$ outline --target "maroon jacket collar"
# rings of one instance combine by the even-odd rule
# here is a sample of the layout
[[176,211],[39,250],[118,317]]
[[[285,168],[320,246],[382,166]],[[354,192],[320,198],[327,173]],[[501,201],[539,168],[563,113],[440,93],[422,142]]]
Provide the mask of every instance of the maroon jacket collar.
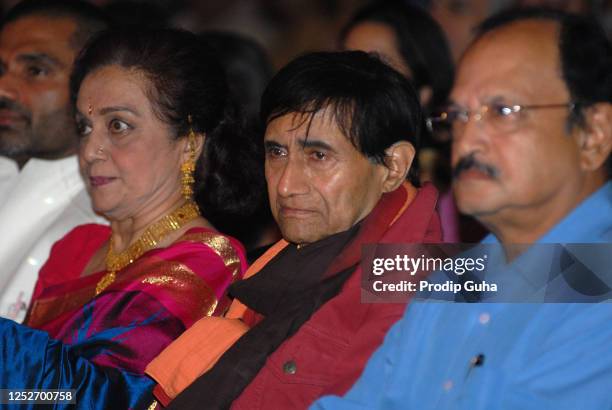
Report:
[[439,218],[435,210],[438,195],[437,191],[431,183],[426,183],[420,188],[415,196],[411,194],[412,186],[406,183],[394,191],[383,195],[374,209],[363,221],[359,233],[345,248],[328,269],[325,276],[332,275],[359,263],[362,245],[372,243],[415,243],[422,242],[430,230],[437,230],[441,233]]

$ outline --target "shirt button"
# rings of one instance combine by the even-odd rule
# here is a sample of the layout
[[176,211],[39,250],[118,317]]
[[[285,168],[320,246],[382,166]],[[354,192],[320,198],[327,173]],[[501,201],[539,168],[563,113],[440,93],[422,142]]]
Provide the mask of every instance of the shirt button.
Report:
[[490,314],[485,312],[485,313],[480,314],[479,319],[480,324],[485,325],[490,322]]
[[485,358],[484,354],[478,354],[470,359],[470,367],[472,368],[478,366],[482,366],[484,363]]
[[292,375],[296,373],[297,369],[296,363],[292,360],[288,360],[290,361],[285,362],[283,366],[283,372],[286,374],[290,374]]
[[448,380],[444,382],[443,387],[445,391],[448,391],[452,389],[453,388],[453,384],[452,380]]

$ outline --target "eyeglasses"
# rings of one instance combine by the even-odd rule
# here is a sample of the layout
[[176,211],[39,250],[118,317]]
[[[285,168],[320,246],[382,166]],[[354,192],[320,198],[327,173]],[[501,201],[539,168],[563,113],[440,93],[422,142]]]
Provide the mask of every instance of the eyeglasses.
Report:
[[521,125],[521,113],[528,110],[551,109],[558,109],[565,108],[571,111],[575,110],[577,105],[574,101],[566,103],[533,105],[515,105],[499,103],[484,104],[475,110],[469,110],[456,106],[450,106],[436,115],[427,118],[426,123],[427,127],[437,141],[448,141],[463,133],[465,126],[472,117],[475,121],[482,121],[482,124],[497,132],[504,133],[512,133],[518,130]]

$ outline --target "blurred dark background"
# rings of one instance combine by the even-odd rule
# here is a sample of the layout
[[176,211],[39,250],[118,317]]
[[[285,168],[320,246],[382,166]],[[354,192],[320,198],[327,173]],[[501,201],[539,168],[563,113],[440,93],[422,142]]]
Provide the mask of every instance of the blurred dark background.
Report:
[[[92,2],[108,9],[113,18],[121,21],[125,24],[144,23],[151,25],[163,24],[199,32],[207,30],[228,30],[252,37],[267,50],[275,68],[279,68],[297,55],[310,50],[328,50],[336,48],[338,32],[354,11],[369,1],[361,0],[151,0],[144,1],[124,0],[92,0]],[[515,5],[548,5],[572,11],[591,13],[598,18],[610,33],[612,32],[612,0],[405,0],[429,10],[446,32],[455,60],[471,38],[471,28],[486,16],[500,9]],[[15,0],[2,0],[0,4],[2,14],[19,1]]]

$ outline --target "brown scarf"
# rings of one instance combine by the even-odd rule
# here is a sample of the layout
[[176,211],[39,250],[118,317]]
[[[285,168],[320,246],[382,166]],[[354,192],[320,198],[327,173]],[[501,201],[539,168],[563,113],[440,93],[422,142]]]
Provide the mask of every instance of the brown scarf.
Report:
[[230,294],[264,318],[246,333],[224,353],[212,369],[201,376],[171,403],[168,409],[199,409],[201,403],[206,403],[206,409],[227,409],[254,378],[265,363],[268,357],[287,339],[297,332],[302,325],[326,302],[337,294],[356,267],[351,266],[332,274],[324,275],[333,260],[356,235],[358,231],[358,224],[347,231],[329,237],[300,249],[293,245],[288,246],[257,274],[248,279],[236,283],[230,287]]

